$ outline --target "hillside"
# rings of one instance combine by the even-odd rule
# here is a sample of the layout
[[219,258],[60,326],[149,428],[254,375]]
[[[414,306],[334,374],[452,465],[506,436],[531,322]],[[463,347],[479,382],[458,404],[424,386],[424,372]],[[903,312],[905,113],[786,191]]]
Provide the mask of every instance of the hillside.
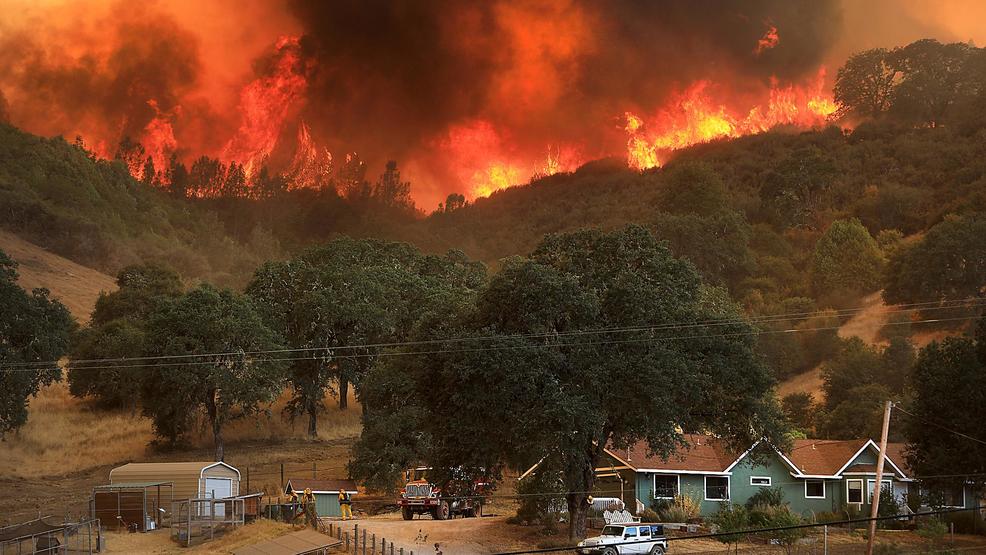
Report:
[[116,290],[115,280],[111,276],[76,263],[46,250],[20,238],[9,232],[0,231],[0,251],[5,251],[18,265],[19,283],[24,289],[45,288],[51,291],[53,297],[66,305],[76,319],[81,322],[87,321],[100,293]]
[[237,284],[263,260],[277,256],[280,248],[259,229],[244,241],[235,241],[211,212],[146,184],[135,181],[120,162],[99,160],[80,145],[70,144],[60,137],[48,139],[28,134],[0,122],[0,228],[75,262],[112,274],[124,266],[138,262],[157,261],[173,267],[187,278],[205,279],[225,284]]

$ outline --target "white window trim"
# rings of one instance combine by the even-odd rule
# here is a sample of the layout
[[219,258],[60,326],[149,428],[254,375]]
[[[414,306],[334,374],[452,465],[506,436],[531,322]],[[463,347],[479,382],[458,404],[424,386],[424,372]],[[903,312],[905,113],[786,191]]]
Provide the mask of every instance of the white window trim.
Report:
[[[862,479],[846,479],[846,503],[854,505],[862,505],[865,498],[865,481]],[[861,500],[858,502],[853,502],[849,500],[849,484],[852,482],[860,482],[860,488]]]
[[[772,485],[772,477],[768,476],[750,476],[750,486],[769,487]],[[754,480],[766,480],[766,484],[760,483],[754,483]]]
[[[715,475],[713,476],[705,475],[703,482],[703,497],[705,501],[714,501],[718,502],[723,501],[730,501],[731,485],[731,480],[730,476],[719,476]],[[727,482],[726,497],[721,499],[719,498],[708,498],[707,496],[708,490],[707,481],[709,477],[720,478],[726,478]]]
[[[826,499],[826,481],[818,479],[806,479],[804,482],[804,495],[805,499]],[[807,486],[809,482],[821,482],[823,491],[821,496],[809,496],[807,490]]]
[[673,474],[656,473],[652,475],[652,491],[654,499],[663,499],[665,500],[674,499],[674,497],[670,497],[660,496],[657,495],[656,478],[658,476],[674,476],[676,479],[676,491],[675,495],[680,495],[681,490],[680,483],[680,475]]
[[[867,490],[867,504],[872,504],[872,499],[875,488],[875,478],[873,479],[868,479],[866,484]],[[890,491],[893,496],[894,492],[894,487],[892,479],[882,479],[880,483],[885,483],[890,484]],[[882,484],[881,487],[882,490]]]

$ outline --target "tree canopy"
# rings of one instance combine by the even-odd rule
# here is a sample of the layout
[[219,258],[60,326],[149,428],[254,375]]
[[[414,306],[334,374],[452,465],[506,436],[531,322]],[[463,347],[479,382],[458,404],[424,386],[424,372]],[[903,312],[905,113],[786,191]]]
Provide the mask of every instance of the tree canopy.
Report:
[[50,299],[48,290],[36,288],[29,294],[17,284],[17,264],[0,250],[0,436],[21,427],[27,420],[27,399],[36,394],[40,387],[61,379],[61,370],[56,364],[49,362],[60,359],[68,349],[70,336],[76,325],[67,308],[58,301]]
[[[316,418],[327,390],[338,394],[341,407],[345,408],[349,383],[362,386],[362,378],[373,364],[381,348],[372,346],[404,340],[420,319],[431,317],[434,310],[445,310],[443,302],[455,306],[468,300],[485,281],[485,268],[454,251],[442,256],[426,255],[407,244],[379,240],[339,238],[320,246],[311,248],[294,260],[268,263],[257,270],[246,291],[263,306],[271,326],[284,331],[288,344],[293,348],[306,350],[307,358],[292,362],[291,382],[293,396],[288,408],[293,415],[308,415],[310,435],[316,435]],[[339,386],[338,392],[332,389],[333,382]]]
[[[770,393],[774,381],[754,353],[755,331],[742,320],[724,291],[704,286],[692,265],[675,257],[645,229],[631,226],[614,232],[586,231],[548,236],[527,258],[508,259],[473,305],[450,324],[437,321],[419,329],[419,338],[437,341],[427,357],[399,351],[367,376],[367,392],[376,392],[350,469],[355,476],[387,482],[383,475],[418,457],[437,467],[467,468],[490,473],[506,464],[521,466],[541,460],[544,472],[559,472],[566,486],[572,537],[584,534],[586,492],[592,489],[595,467],[604,446],[646,441],[654,452],[666,456],[683,443],[682,430],[718,433],[739,445],[767,434],[781,442],[779,410]],[[403,448],[380,444],[393,437],[387,426],[405,415],[421,432],[402,437]],[[640,331],[615,334],[599,330],[631,327]]]
[[267,327],[250,299],[227,290],[218,290],[206,284],[177,297],[162,299],[147,320],[144,357],[180,357],[156,359],[141,382],[141,404],[144,414],[152,419],[156,433],[173,444],[182,440],[199,415],[204,414],[211,427],[215,444],[215,459],[221,461],[224,457],[223,426],[229,419],[256,412],[280,393],[284,383],[284,363],[270,352],[284,347],[280,335]]

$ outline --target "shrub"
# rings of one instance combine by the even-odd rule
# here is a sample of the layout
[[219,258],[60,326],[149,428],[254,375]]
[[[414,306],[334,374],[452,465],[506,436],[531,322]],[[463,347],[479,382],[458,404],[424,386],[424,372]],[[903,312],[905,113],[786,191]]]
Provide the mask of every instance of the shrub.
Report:
[[652,505],[652,509],[657,513],[658,519],[662,522],[686,522],[700,517],[700,502],[696,499],[688,495],[676,495],[673,500],[657,500]]
[[[760,506],[756,510],[750,512],[750,523],[752,527],[769,528],[795,526],[805,523],[800,515],[794,513],[786,506],[776,506],[772,507]],[[790,552],[792,547],[802,538],[807,535],[808,530],[804,528],[791,528],[793,529],[777,530],[763,533],[761,537],[769,541],[773,541],[782,546],[786,552]]]
[[750,497],[746,503],[746,508],[751,509],[757,506],[779,507],[784,505],[783,492],[782,488],[762,488],[756,493]]
[[944,521],[936,517],[932,517],[924,519],[919,522],[916,534],[928,541],[931,545],[936,545],[940,544],[948,530],[948,528]]
[[559,499],[563,497],[563,493],[565,489],[557,475],[547,472],[536,472],[518,484],[517,491],[522,500],[517,510],[516,518],[513,523],[525,525],[540,525],[549,534],[557,530],[557,523],[560,506]]
[[716,533],[723,533],[723,535],[716,536],[716,540],[727,544],[736,543],[743,539],[743,534],[728,534],[728,532],[743,530],[749,527],[749,516],[745,508],[741,505],[724,502],[720,504],[719,509],[716,514],[711,517],[711,522],[716,528]]
[[641,512],[640,517],[643,522],[659,522],[659,516],[652,508],[648,508]]

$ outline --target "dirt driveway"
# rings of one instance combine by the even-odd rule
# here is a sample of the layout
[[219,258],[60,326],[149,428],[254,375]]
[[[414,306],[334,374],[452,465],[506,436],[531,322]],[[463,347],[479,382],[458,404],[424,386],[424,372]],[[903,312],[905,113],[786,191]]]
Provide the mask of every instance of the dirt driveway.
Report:
[[506,523],[506,516],[495,516],[476,518],[459,518],[443,521],[436,521],[427,516],[404,521],[398,512],[365,518],[357,521],[361,529],[366,529],[368,534],[375,534],[378,542],[382,538],[405,549],[405,554],[412,550],[417,555],[427,555],[436,553],[435,543],[439,544],[439,549],[443,555],[485,554],[514,549],[528,548],[532,546],[530,529]]

